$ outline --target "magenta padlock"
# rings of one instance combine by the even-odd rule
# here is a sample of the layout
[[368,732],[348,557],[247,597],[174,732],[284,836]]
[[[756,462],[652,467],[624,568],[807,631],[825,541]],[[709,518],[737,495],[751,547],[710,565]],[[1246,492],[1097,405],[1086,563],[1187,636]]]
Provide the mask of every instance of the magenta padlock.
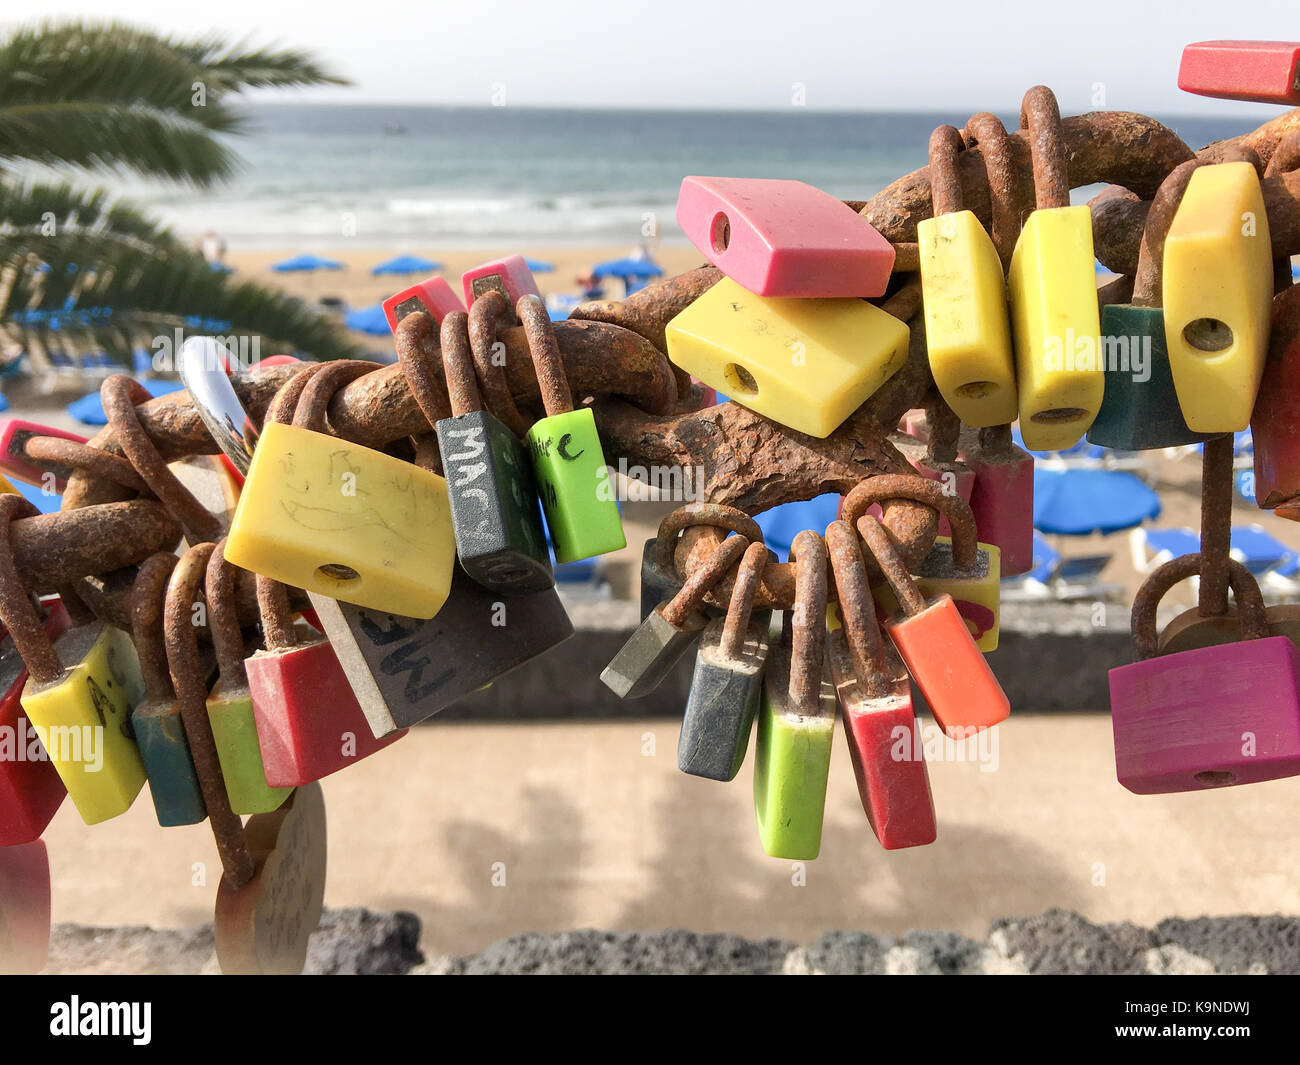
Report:
[[885,293],[895,261],[895,249],[874,227],[850,207],[821,190],[799,181],[791,180],[687,176],[680,187],[675,219],[695,247],[735,282],[759,296],[816,298],[877,297]]
[[514,310],[520,298],[529,295],[541,296],[532,273],[521,255],[516,254],[503,258],[489,261],[474,267],[462,275],[462,286],[466,306],[471,306],[476,298],[488,291],[498,291],[507,297],[508,309],[501,315],[500,328],[516,327],[520,324]]
[[440,276],[432,276],[389,297],[381,303],[390,328],[394,333],[401,319],[411,312],[422,311],[429,314],[437,325],[452,311],[465,311],[462,302],[446,280]]
[[1034,458],[1014,444],[1009,426],[995,426],[977,430],[967,429],[961,434],[960,457],[975,474],[968,501],[975,516],[978,541],[999,547],[1001,555],[1001,576],[1005,578],[1029,573],[1034,567],[1033,553]]
[[1254,577],[1239,562],[1229,560],[1229,575],[1245,640],[1157,656],[1156,611],[1160,598],[1174,583],[1199,573],[1200,554],[1177,557],[1152,573],[1139,591],[1131,613],[1137,662],[1110,670],[1109,684],[1118,781],[1136,794],[1159,794],[1237,785],[1300,775],[1300,650],[1287,636],[1270,636],[1263,600]]

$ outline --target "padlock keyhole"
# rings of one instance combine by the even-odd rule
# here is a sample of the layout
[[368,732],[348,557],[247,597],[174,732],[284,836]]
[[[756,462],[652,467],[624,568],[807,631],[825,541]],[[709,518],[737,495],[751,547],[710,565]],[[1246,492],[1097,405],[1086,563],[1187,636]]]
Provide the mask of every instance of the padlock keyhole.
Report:
[[1195,773],[1194,780],[1203,787],[1221,787],[1230,786],[1236,783],[1236,775],[1232,772],[1224,770],[1207,770]]
[[965,399],[982,399],[995,394],[999,387],[998,383],[991,381],[973,381],[960,386],[955,390],[958,397]]
[[1184,339],[1188,345],[1199,351],[1209,353],[1217,353],[1225,350],[1232,346],[1234,339],[1232,329],[1223,321],[1212,318],[1199,318],[1188,323],[1183,332]]
[[1088,411],[1081,408],[1071,408],[1066,407],[1045,410],[1034,413],[1031,417],[1032,421],[1038,423],[1049,423],[1054,424],[1072,421],[1087,415]]
[[343,583],[354,581],[360,579],[360,575],[354,568],[341,564],[326,564],[317,567],[316,573],[327,579]]
[[710,236],[712,247],[715,253],[721,253],[726,251],[729,245],[731,231],[729,219],[724,212],[720,212],[715,215],[711,225]]
[[724,377],[727,383],[726,391],[730,394],[752,397],[757,395],[759,390],[758,383],[748,370],[736,363],[730,363],[723,369]]

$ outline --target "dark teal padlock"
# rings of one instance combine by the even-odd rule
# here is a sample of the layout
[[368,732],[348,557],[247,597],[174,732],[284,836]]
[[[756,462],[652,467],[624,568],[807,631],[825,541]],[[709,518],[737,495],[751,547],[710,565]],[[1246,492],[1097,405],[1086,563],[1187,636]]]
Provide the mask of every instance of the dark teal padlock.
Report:
[[1188,445],[1213,436],[1189,430],[1176,394],[1166,342],[1162,292],[1164,240],[1191,175],[1201,163],[1191,159],[1172,170],[1154,197],[1143,232],[1131,304],[1103,306],[1101,321],[1101,348],[1097,353],[1098,364],[1106,376],[1103,404],[1087,435],[1089,442],[1118,450],[1137,451]]
[[158,553],[143,562],[131,592],[132,632],[146,689],[144,701],[131,713],[131,723],[146,773],[159,826],[169,827],[202,823],[207,812],[168,667],[163,636],[164,601],[169,577],[178,560],[174,554]]

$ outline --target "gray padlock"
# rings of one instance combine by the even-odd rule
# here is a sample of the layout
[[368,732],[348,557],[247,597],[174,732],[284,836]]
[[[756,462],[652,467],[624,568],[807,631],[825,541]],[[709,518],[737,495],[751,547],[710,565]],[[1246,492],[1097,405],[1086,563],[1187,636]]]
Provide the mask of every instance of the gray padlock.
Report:
[[769,553],[762,543],[752,543],[741,561],[726,617],[711,621],[702,634],[677,749],[678,768],[688,774],[721,781],[733,780],[744,761],[762,688],[763,671],[769,648],[770,611],[753,612],[752,605]]
[[697,571],[689,576],[678,593],[652,611],[601,674],[601,681],[621,698],[640,698],[657,688],[678,660],[698,639],[707,619],[699,610],[708,592],[749,547],[749,538],[736,534],[724,540]]

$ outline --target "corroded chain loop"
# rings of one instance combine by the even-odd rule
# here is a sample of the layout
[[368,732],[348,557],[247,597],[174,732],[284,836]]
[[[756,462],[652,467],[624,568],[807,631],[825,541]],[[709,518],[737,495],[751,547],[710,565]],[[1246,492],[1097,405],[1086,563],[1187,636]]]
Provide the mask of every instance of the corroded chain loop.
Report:
[[[476,375],[468,328],[468,316],[465,312],[453,311],[445,316],[440,326],[440,342],[445,380],[451,416],[455,417],[483,410],[483,402]],[[430,412],[417,392],[417,397],[428,418]]]
[[1068,206],[1070,201],[1070,187],[1063,127],[1056,98],[1052,90],[1040,84],[1028,90],[1022,101],[1019,124],[1027,133],[1030,144],[1036,207],[1041,210]]
[[327,412],[330,402],[337,391],[347,384],[380,368],[373,362],[362,360],[338,360],[321,365],[319,371],[314,373],[303,389],[293,413],[292,425],[320,433],[328,433],[327,422]]
[[664,619],[677,628],[683,627],[688,619],[703,603],[707,594],[738,561],[750,545],[750,541],[742,535],[738,534],[724,540],[713,552],[705,563],[693,571],[684,581],[680,590],[659,610]]
[[193,605],[198,601],[214,545],[207,542],[189,549],[175,567],[166,590],[164,626],[168,663],[186,738],[225,876],[235,888],[252,880],[255,865],[246,842],[240,817],[231,809],[206,708],[207,688],[200,657],[197,633],[193,618]]
[[725,616],[720,643],[720,651],[724,657],[733,660],[742,657],[744,647],[753,610],[754,599],[760,583],[763,571],[768,561],[769,551],[760,540],[748,544],[739,564]]
[[[1198,552],[1170,560],[1159,567],[1148,576],[1135,595],[1131,613],[1131,627],[1137,661],[1153,658],[1158,655],[1157,613],[1160,600],[1174,585],[1201,572],[1204,561]],[[1268,637],[1269,629],[1262,594],[1254,577],[1244,565],[1234,559],[1228,559],[1226,570],[1236,603],[1236,609],[1244,640]]]
[[203,591],[208,604],[209,629],[217,658],[220,678],[227,689],[248,686],[244,655],[245,648],[235,600],[234,566],[225,560],[224,553],[226,542],[225,537],[215,544],[206,568]]
[[153,397],[140,383],[125,375],[115,374],[105,379],[101,386],[101,398],[110,426],[127,458],[156,496],[181,523],[194,540],[209,540],[220,533],[220,522],[175,476],[142,426],[134,404],[150,401]]
[[904,613],[909,616],[913,616],[925,610],[925,599],[910,574],[904,560],[881,523],[871,515],[862,515],[857,521],[855,526],[884,577],[895,594]]
[[518,436],[523,438],[529,427],[529,420],[519,411],[508,384],[505,369],[505,360],[500,357],[507,347],[499,341],[498,323],[509,308],[508,298],[495,288],[476,297],[469,311],[469,338],[474,364],[486,409]]
[[23,441],[22,450],[27,458],[37,464],[67,467],[85,471],[90,474],[144,495],[151,494],[151,489],[128,459],[63,437],[33,436]]
[[21,496],[7,493],[0,495],[0,617],[32,678],[38,683],[48,683],[58,680],[63,674],[63,666],[55,649],[45,632],[44,625],[18,573],[11,544],[11,523],[17,519],[35,515],[37,508]]
[[516,311],[525,331],[546,416],[553,416],[574,410],[574,399],[561,356],[553,324],[541,298],[535,295],[525,295],[517,302]]
[[858,684],[869,699],[885,695],[890,688],[884,642],[880,629],[857,534],[847,522],[838,519],[826,528],[825,539],[837,594],[839,614]]
[[1021,227],[1018,199],[1020,183],[1019,172],[1012,154],[1010,137],[1003,123],[991,112],[980,112],[970,117],[965,128],[965,140],[968,148],[979,146],[985,169],[991,208],[991,236],[1005,272],[1009,266]]
[[1164,249],[1168,232],[1194,171],[1204,164],[1201,160],[1194,158],[1176,166],[1161,185],[1154,197],[1144,225],[1133,289],[1132,301],[1136,306],[1157,307],[1162,306],[1163,267]]
[[801,713],[812,714],[816,712],[820,696],[826,635],[825,617],[828,594],[827,564],[828,560],[826,545],[818,534],[805,529],[796,535],[790,549],[790,556],[795,566],[795,597],[793,607],[786,619],[791,637],[791,650],[788,695],[790,705]]
[[174,691],[169,670],[163,630],[163,619],[167,586],[178,559],[174,553],[156,553],[141,563],[130,593],[131,632],[146,689],[147,698],[158,701],[174,698]]
[[963,210],[963,195],[958,166],[958,155],[965,148],[961,135],[955,127],[945,124],[934,128],[929,141],[929,171],[934,218]]
[[[748,540],[761,543],[764,539],[762,531],[753,518],[739,509],[722,504],[708,503],[690,503],[676,509],[662,519],[658,530],[654,551],[654,561],[665,572],[674,568],[674,555],[680,533],[693,526],[708,526],[745,536]],[[677,568],[679,577],[685,576],[685,570]]]
[[946,517],[952,530],[953,563],[960,569],[971,569],[977,562],[977,537],[973,514],[968,503],[955,493],[948,492],[940,482],[914,475],[881,475],[862,482],[845,497],[841,510],[841,518],[854,527],[872,504],[882,504],[890,500],[906,499],[927,505]]
[[1228,591],[1230,580],[1231,520],[1232,506],[1234,435],[1230,433],[1203,442],[1200,557],[1201,563],[1198,597],[1198,612],[1203,616],[1220,616],[1228,611]]

